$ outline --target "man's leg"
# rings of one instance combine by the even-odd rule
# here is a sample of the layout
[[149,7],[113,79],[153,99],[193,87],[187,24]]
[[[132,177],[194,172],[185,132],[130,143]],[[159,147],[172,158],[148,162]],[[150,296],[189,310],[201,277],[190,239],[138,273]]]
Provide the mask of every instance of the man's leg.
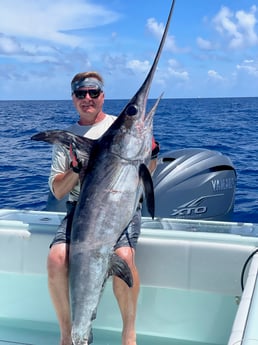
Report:
[[121,247],[116,250],[115,253],[125,260],[131,270],[133,278],[133,287],[129,288],[125,282],[119,278],[115,276],[113,278],[113,289],[119,305],[123,322],[122,345],[136,345],[136,336],[135,323],[136,319],[137,303],[140,283],[139,282],[139,277],[137,269],[135,265],[134,258],[135,254],[133,248],[127,247]]
[[69,294],[68,271],[68,249],[67,244],[63,243],[58,244],[54,244],[51,248],[48,257],[47,265],[48,273],[48,284],[51,298],[55,309],[59,324],[60,328],[61,336],[60,345],[72,345],[71,336],[71,322],[70,317]]
[[59,324],[61,335],[60,345],[72,345],[71,336],[71,319],[69,295],[68,265],[69,263],[69,249],[70,237],[72,222],[76,204],[75,202],[67,202],[67,214],[59,226],[51,244],[50,245],[50,249],[47,261],[48,279],[49,292],[54,306]]
[[140,286],[139,274],[135,262],[135,250],[141,230],[141,211],[140,204],[134,215],[132,220],[128,226],[124,231],[118,240],[114,248],[116,254],[126,261],[131,271],[133,280],[133,285],[130,289],[123,280],[115,276],[113,278],[113,289],[119,305],[123,322],[122,341],[122,345],[136,345],[136,331],[135,326],[136,318],[137,304]]

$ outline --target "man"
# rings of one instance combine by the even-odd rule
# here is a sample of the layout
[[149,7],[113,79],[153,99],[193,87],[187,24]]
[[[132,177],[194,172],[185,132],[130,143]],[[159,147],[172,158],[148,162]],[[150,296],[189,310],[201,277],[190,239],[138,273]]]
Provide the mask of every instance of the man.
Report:
[[[81,166],[75,155],[59,145],[54,146],[49,185],[52,192],[57,199],[62,199],[65,195],[69,193],[69,200],[67,204],[67,214],[58,229],[56,235],[51,244],[47,262],[49,291],[56,311],[61,333],[60,345],[71,345],[71,325],[69,299],[68,268],[68,262],[70,235],[73,214],[80,190],[79,174]],[[71,82],[72,94],[72,99],[75,107],[79,115],[79,121],[70,127],[68,130],[78,135],[84,136],[93,139],[98,139],[109,127],[117,117],[103,113],[104,94],[103,89],[103,79],[97,72],[83,72],[75,75]],[[140,232],[141,216],[139,208],[136,212],[131,222],[118,241],[114,248],[116,254],[126,261],[132,273],[133,279],[133,287],[129,288],[124,281],[114,275],[113,280],[113,289],[120,309],[123,322],[122,341],[122,345],[136,345],[136,336],[135,327],[136,311],[139,288],[139,278],[137,269],[134,262],[135,252],[135,248]],[[155,159],[160,148],[154,142]],[[152,160],[152,170],[155,166]]]

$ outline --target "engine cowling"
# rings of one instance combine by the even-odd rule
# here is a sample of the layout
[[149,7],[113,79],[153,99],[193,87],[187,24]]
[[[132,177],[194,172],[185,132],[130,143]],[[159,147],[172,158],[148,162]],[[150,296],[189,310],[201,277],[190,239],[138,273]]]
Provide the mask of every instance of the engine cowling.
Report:
[[[222,221],[228,221],[232,219],[234,204],[237,177],[235,169],[229,157],[222,154],[220,152],[196,148],[171,151],[163,154],[159,156],[157,167],[154,173],[153,178],[155,197],[155,216],[162,218],[173,218],[200,219]],[[149,216],[143,201],[143,216]]]

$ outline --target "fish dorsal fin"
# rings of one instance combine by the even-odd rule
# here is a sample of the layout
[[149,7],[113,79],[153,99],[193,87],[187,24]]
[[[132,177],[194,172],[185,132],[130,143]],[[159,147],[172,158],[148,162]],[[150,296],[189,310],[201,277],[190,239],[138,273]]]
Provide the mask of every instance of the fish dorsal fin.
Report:
[[111,256],[110,263],[109,275],[115,275],[122,279],[129,287],[132,287],[133,285],[133,280],[131,271],[128,265],[125,260],[124,260],[116,254],[114,252]]
[[149,170],[145,164],[141,164],[139,168],[139,175],[142,180],[144,189],[144,193],[146,201],[147,208],[152,218],[154,218],[155,210],[155,205],[154,190],[152,178],[150,173]]

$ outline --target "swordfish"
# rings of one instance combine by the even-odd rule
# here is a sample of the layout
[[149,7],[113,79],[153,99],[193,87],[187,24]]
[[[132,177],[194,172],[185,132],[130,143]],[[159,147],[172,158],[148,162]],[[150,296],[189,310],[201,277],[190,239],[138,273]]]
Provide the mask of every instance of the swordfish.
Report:
[[129,287],[133,286],[132,275],[129,268],[125,262],[115,254],[113,248],[119,237],[131,220],[139,203],[143,191],[150,214],[154,218],[154,197],[152,179],[147,167],[150,161],[152,144],[153,118],[161,96],[146,116],[146,105],[150,88],[165,41],[174,8],[175,0],[173,0],[164,32],[152,66],[145,80],[142,85],[107,131],[97,140],[91,140],[66,131],[58,130],[52,130],[39,133],[33,136],[31,140],[44,141],[54,144],[60,144],[69,149],[71,145],[75,148],[78,157],[83,163],[83,170],[81,176],[81,189],[73,220],[69,256],[69,270],[70,298],[72,317],[72,340],[74,345],[85,345],[89,344],[92,322],[95,318],[97,309],[102,292],[107,279],[111,275],[117,275],[126,282]]

